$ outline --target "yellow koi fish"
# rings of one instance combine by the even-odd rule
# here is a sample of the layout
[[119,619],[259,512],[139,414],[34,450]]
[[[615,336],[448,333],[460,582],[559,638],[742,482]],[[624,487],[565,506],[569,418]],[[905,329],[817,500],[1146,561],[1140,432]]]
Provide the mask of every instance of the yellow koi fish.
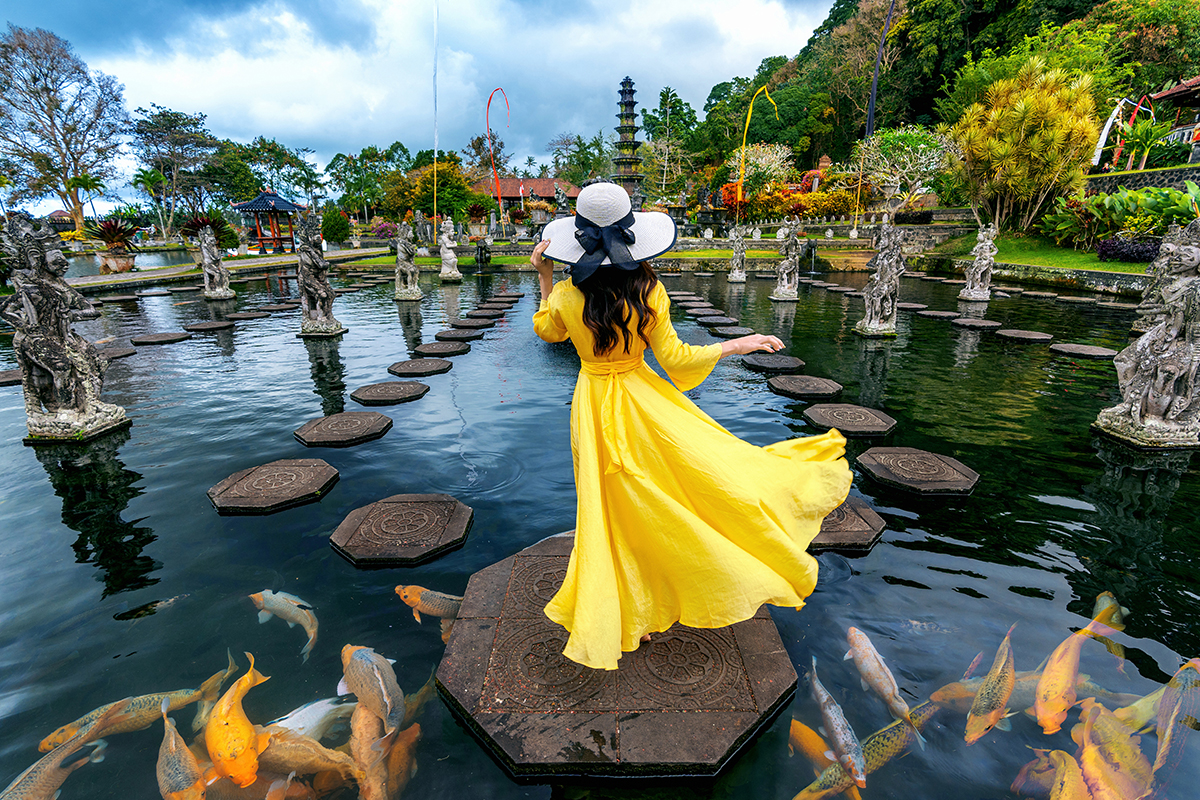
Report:
[[[932,693],[930,700],[943,707],[965,714],[969,711],[984,679],[980,677],[948,684]],[[1043,675],[1040,670],[1017,672],[1015,683],[1008,705],[1013,709],[1025,709],[1027,714],[1032,712],[1037,685]],[[1079,673],[1076,685],[1077,697],[1094,697],[1115,707],[1128,705],[1142,699],[1137,695],[1112,692],[1093,682],[1089,674]]]
[[1101,705],[1087,698],[1082,705],[1083,728],[1076,740],[1080,746],[1079,761],[1086,784],[1095,800],[1125,800],[1142,797],[1152,780],[1152,767],[1140,750],[1137,737],[1131,737],[1126,727]]
[[406,708],[404,694],[399,686],[391,663],[372,649],[348,644],[342,649],[343,678],[338,687],[338,694],[355,693],[359,706],[364,706],[384,722],[385,734],[391,734],[399,729],[404,719]]
[[258,760],[261,768],[274,773],[286,774],[292,771],[303,776],[325,771],[335,771],[345,780],[359,781],[363,775],[352,758],[347,754],[324,747],[315,739],[281,727],[272,726],[258,730],[270,734],[270,744],[260,754]]
[[82,725],[75,734],[18,776],[0,795],[3,800],[50,800],[57,797],[59,789],[72,772],[89,763],[97,763],[103,760],[104,746],[102,742],[97,744],[90,755],[65,765],[64,763],[86,745],[111,732],[112,728],[123,723],[128,713],[127,708],[130,698],[107,705],[104,711]]
[[198,701],[196,713],[191,725],[193,733],[201,731],[207,723],[213,709],[224,685],[237,670],[237,665],[231,653],[227,647],[228,666],[216,682],[215,691],[207,693]]
[[1091,800],[1091,795],[1085,782],[1079,765],[1073,756],[1063,751],[1057,750],[1050,752],[1048,758],[1055,768],[1055,773],[1050,796],[1051,800]]
[[1048,750],[1040,750],[1034,749],[1035,758],[1023,766],[1010,788],[1011,792],[1022,797],[1030,797],[1049,798],[1053,790],[1057,769],[1050,759]]
[[1106,634],[1112,630],[1093,619],[1086,628],[1067,637],[1049,657],[1036,689],[1034,707],[1038,723],[1048,735],[1058,731],[1066,718],[1068,709],[1076,702],[1079,658],[1081,649],[1089,634],[1101,633]]
[[361,800],[387,800],[387,764],[383,753],[377,748],[377,743],[385,739],[383,721],[360,701],[351,719],[350,751],[354,761],[363,774],[358,786]]
[[398,800],[417,770],[416,756],[416,746],[421,737],[421,725],[413,724],[397,734],[386,759],[387,784],[386,788],[388,800]]
[[[901,698],[896,680],[868,636],[860,630],[852,626],[848,629],[847,638],[849,649],[843,660],[853,660],[861,678],[864,691],[872,690],[884,701],[893,717],[912,724],[907,703]],[[920,749],[925,749],[925,739],[913,726]]]
[[1138,733],[1145,733],[1155,730],[1155,724],[1161,699],[1168,687],[1164,686],[1159,689],[1124,707],[1118,708],[1113,712],[1114,716],[1127,726],[1131,730]]
[[[800,721],[792,718],[789,736],[789,755],[794,755],[798,749],[813,766],[814,777],[818,777],[831,765],[837,763],[835,755],[822,737],[816,732]],[[846,796],[854,800],[862,800],[857,787],[852,783],[845,791]]]
[[1181,666],[1168,682],[1159,704],[1156,724],[1159,738],[1158,749],[1153,767],[1155,797],[1161,797],[1174,770],[1182,758],[1185,742],[1191,731],[1200,729],[1200,658],[1194,658]]
[[417,623],[421,622],[421,613],[444,619],[455,619],[460,611],[463,597],[441,593],[415,585],[403,585],[395,587],[395,591],[406,604],[413,609],[413,615]]
[[1117,631],[1121,631],[1125,629],[1124,617],[1129,615],[1129,610],[1120,606],[1112,592],[1106,591],[1097,596],[1093,609],[1092,618],[1097,621]]
[[169,700],[164,698],[161,708],[164,725],[164,736],[160,747],[156,770],[157,779],[160,792],[164,800],[205,800],[206,790],[203,773],[196,758],[179,734],[174,723],[167,715],[169,708]]
[[[170,701],[169,710],[173,711],[197,701],[215,701],[227,672],[221,671],[208,678],[198,689],[184,689],[171,692],[149,694],[130,699],[122,720],[111,727],[106,735],[131,732],[148,728],[158,719],[164,698]],[[110,703],[93,710],[80,718],[59,728],[40,742],[38,748],[39,752],[48,752],[75,736],[85,725],[103,715],[116,704]]]
[[1009,628],[997,651],[993,664],[984,678],[974,698],[968,714],[965,735],[967,745],[974,744],[994,727],[998,727],[1002,730],[1010,730],[1012,725],[1008,721],[1010,699],[1016,682],[1013,654],[1011,648],[1011,634],[1015,624]]
[[213,765],[212,770],[216,776],[228,777],[238,787],[248,787],[256,781],[258,768],[257,757],[269,744],[270,735],[265,732],[257,732],[242,708],[242,701],[250,689],[270,679],[254,669],[254,657],[249,653],[245,653],[250,663],[249,671],[236,681],[217,703],[204,733],[204,740]]
[[816,660],[813,656],[810,677],[812,694],[819,706],[825,731],[832,741],[833,751],[837,756],[837,760],[859,788],[866,788],[866,767],[862,748],[852,728],[846,719],[841,708],[820,682],[816,670]]
[[420,714],[426,703],[436,695],[435,674],[431,673],[430,677],[424,685],[413,695],[406,695],[404,700],[405,706],[405,712],[400,728],[406,728],[412,724]]
[[311,605],[290,593],[266,590],[249,595],[259,610],[258,619],[260,624],[266,623],[274,615],[287,623],[289,628],[300,624],[308,636],[308,640],[301,652],[303,657],[302,662],[307,661],[317,639],[318,622]]

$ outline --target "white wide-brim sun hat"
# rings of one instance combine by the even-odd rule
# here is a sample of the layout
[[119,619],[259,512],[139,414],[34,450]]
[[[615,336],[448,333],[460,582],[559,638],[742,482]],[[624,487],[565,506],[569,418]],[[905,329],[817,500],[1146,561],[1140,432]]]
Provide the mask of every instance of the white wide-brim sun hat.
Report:
[[[630,197],[623,187],[613,183],[596,183],[582,188],[576,202],[576,214],[602,228],[615,224],[631,213]],[[634,220],[629,229],[636,239],[627,245],[634,262],[639,263],[660,255],[674,246],[677,234],[675,223],[667,214],[660,212],[632,212]],[[575,265],[588,254],[576,238],[577,224],[575,216],[552,220],[543,230],[542,239],[551,241],[543,256],[568,265]],[[611,265],[611,260],[606,256],[598,265]]]

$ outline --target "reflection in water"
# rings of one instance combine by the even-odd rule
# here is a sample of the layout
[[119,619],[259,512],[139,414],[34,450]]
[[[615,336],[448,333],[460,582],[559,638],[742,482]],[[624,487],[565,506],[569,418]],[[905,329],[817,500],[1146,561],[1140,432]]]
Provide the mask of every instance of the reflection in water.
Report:
[[441,288],[443,297],[444,311],[447,322],[457,321],[460,317],[459,298],[459,285],[455,283],[442,283]]
[[959,328],[957,332],[958,336],[954,349],[955,367],[966,368],[978,353],[981,336],[980,332],[963,328]]
[[121,516],[129,501],[144,492],[135,486],[142,478],[141,474],[128,470],[118,457],[118,450],[130,437],[128,430],[113,433],[85,445],[54,445],[37,447],[34,452],[49,476],[54,491],[63,501],[62,522],[80,534],[73,545],[78,563],[95,563],[101,572],[99,579],[106,585],[102,596],[148,587],[159,581],[149,575],[161,565],[141,552],[157,539],[152,529],[124,521]]
[[422,344],[421,332],[423,323],[420,302],[404,301],[397,303],[398,317],[409,351]]
[[772,304],[773,320],[773,333],[782,337],[790,337],[795,321],[797,303],[791,302],[776,302]]
[[892,342],[880,339],[860,338],[859,373],[860,390],[858,403],[863,406],[874,408],[884,408],[888,374],[891,358]]
[[730,316],[740,319],[742,310],[745,293],[745,283],[726,283],[727,289],[725,301],[725,308],[730,312]]
[[964,317],[979,319],[985,319],[988,308],[988,302],[966,301],[959,300],[957,311]]
[[305,338],[304,343],[308,351],[312,378],[315,385],[314,393],[321,397],[323,414],[327,416],[344,412],[345,407],[344,396],[346,385],[344,381],[345,367],[340,355],[338,339],[324,338]]

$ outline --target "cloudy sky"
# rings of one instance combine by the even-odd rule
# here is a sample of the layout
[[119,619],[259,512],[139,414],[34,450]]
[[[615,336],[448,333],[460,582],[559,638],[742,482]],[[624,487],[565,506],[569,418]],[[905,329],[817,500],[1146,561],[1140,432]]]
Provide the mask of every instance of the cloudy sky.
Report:
[[[412,151],[433,147],[435,0],[52,0],[0,0],[7,23],[46,28],[69,41],[90,67],[115,75],[124,85],[128,108],[157,104],[189,113],[204,112],[214,134],[244,142],[262,134],[288,145],[312,148],[321,167],[335,154],[400,140]],[[545,144],[563,131],[589,135],[614,127],[618,84],[628,74],[637,84],[639,103],[653,104],[663,86],[671,86],[699,112],[712,86],[735,75],[750,76],[764,57],[796,54],[829,10],[832,0],[442,0],[438,1],[437,96],[439,143],[443,149],[461,149],[472,135],[483,132],[487,97],[495,87],[503,87],[512,106],[507,128],[500,96],[492,103],[492,125],[521,164],[528,155],[545,161]]]

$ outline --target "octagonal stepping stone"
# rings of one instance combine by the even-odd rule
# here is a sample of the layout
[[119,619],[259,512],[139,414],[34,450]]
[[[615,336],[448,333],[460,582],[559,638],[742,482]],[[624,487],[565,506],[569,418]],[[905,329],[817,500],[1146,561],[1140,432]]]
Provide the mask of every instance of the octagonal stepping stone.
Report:
[[824,429],[836,428],[844,435],[850,438],[880,436],[886,435],[894,431],[897,421],[881,411],[851,404],[817,404],[804,409],[803,416],[811,423]]
[[1098,298],[1077,296],[1066,296],[1060,295],[1056,298],[1056,302],[1081,305],[1096,304],[1098,303]]
[[901,274],[901,278],[924,278],[926,275],[926,273],[922,271],[907,271]]
[[473,510],[448,494],[399,494],[351,511],[330,537],[331,547],[359,567],[376,567],[410,565],[426,562],[464,545],[473,521]]
[[279,303],[277,304],[270,304],[259,306],[257,310],[264,312],[282,312],[294,310],[300,307],[296,304]]
[[959,317],[951,320],[951,324],[960,327],[979,330],[987,330],[1001,327],[1002,323],[997,321],[967,317]]
[[236,326],[234,321],[208,321],[184,326],[184,331],[195,332],[207,332],[231,329]]
[[176,343],[192,338],[191,334],[186,332],[168,332],[145,335],[131,338],[131,344],[135,346],[156,345],[162,345]]
[[261,319],[270,317],[271,313],[264,311],[253,311],[251,312],[235,312],[226,314],[226,320],[236,320],[234,321]]
[[485,333],[481,330],[461,328],[452,328],[445,330],[439,331],[435,333],[435,339],[441,341],[472,341],[482,339]]
[[360,387],[351,393],[351,398],[362,405],[373,406],[393,405],[417,400],[424,396],[429,390],[430,386],[414,381],[387,381]]
[[1036,343],[1042,343],[1051,341],[1054,337],[1050,334],[1034,331],[1014,329],[1001,329],[996,331],[996,336],[1006,339],[1025,342]]
[[366,282],[358,282],[350,284],[350,288],[359,289],[372,288],[374,284]]
[[339,295],[354,293],[360,290],[357,289],[346,288],[334,288],[334,294]]
[[493,319],[498,319],[505,316],[505,312],[500,310],[476,309],[466,313],[466,317],[470,318]]
[[817,281],[813,278],[801,277],[797,279],[798,283],[803,284],[811,284]]
[[106,347],[97,349],[97,354],[108,361],[112,361],[132,356],[137,353],[136,349],[131,347]]
[[762,272],[758,272],[753,276],[757,279],[766,280],[777,280],[777,274],[773,272],[767,273]]
[[928,308],[927,304],[907,302],[898,302],[896,305],[897,310],[912,311],[921,311]]
[[1111,302],[1098,302],[1096,306],[1103,308],[1117,310],[1136,310],[1139,306],[1139,304],[1133,303]]
[[22,383],[22,369],[12,369],[0,371],[0,387],[19,385]]
[[677,624],[621,658],[617,671],[591,670],[562,657],[567,631],[546,619],[543,608],[564,580],[572,546],[572,536],[556,535],[472,575],[437,673],[438,687],[453,712],[512,776],[553,782],[564,777],[635,776],[713,776],[772,723],[795,694],[795,674],[774,622],[763,608],[751,619],[721,629],[692,629]]
[[714,335],[723,338],[737,338],[750,335],[754,333],[754,329],[743,326],[719,326],[721,327],[709,328],[708,331]]
[[946,285],[964,285],[967,283],[965,280],[957,279],[948,279],[943,282]]
[[855,287],[839,286],[834,287],[830,287],[829,291],[836,293],[840,293],[844,294],[855,293],[861,295],[861,292],[856,292]]
[[1050,351],[1058,354],[1067,355],[1079,358],[1096,359],[1113,359],[1118,351],[1104,347],[1060,342],[1050,345]]
[[695,292],[681,291],[668,291],[667,293],[668,297],[673,298],[689,298],[696,297]]
[[503,292],[497,292],[493,295],[499,297],[503,297],[514,298],[519,299],[524,297],[525,293],[521,292],[509,291]]
[[413,349],[414,354],[424,357],[452,357],[469,353],[471,349],[470,345],[464,342],[452,342],[436,341],[419,345]]
[[423,377],[446,373],[452,369],[452,362],[442,359],[426,358],[397,362],[388,367],[388,372],[398,377],[412,378]]
[[134,295],[110,295],[99,298],[102,302],[107,303],[123,302],[136,301],[138,298]]
[[494,305],[500,307],[511,308],[517,304],[518,300],[515,298],[490,297],[485,300],[485,304],[490,306]]
[[698,307],[685,309],[685,314],[691,317],[696,318],[714,316],[723,316],[727,313],[723,309],[719,309],[714,307]]
[[864,297],[864,292],[860,291],[851,291],[846,293],[846,297],[853,297],[855,298]]
[[767,385],[772,392],[795,399],[817,399],[830,398],[840,394],[843,388],[841,384],[829,379],[802,375],[777,375],[768,379]]
[[739,323],[737,319],[726,316],[715,315],[695,318],[700,325],[711,327],[718,327],[733,326]]
[[219,514],[227,515],[267,514],[318,500],[323,497],[338,480],[339,472],[321,459],[283,459],[236,472],[208,490],[207,494]]
[[833,549],[844,550],[870,550],[880,538],[887,523],[861,498],[851,496],[842,504],[833,510],[822,522],[820,532],[809,545],[809,551],[817,551]]
[[959,312],[935,310],[924,309],[916,312],[918,316],[936,319],[955,319],[961,316]]
[[673,304],[683,309],[707,307],[714,306],[711,302],[699,299],[693,300],[681,300]]
[[834,287],[839,285],[837,284],[824,281],[813,281],[810,285],[814,287],[821,288],[829,288]]
[[201,286],[185,286],[181,287],[173,287],[168,289],[168,292],[172,294],[181,293],[191,293],[199,291],[204,288]]
[[476,306],[477,309],[482,310],[501,311],[505,312],[512,309],[509,304],[499,303],[481,303]]
[[147,290],[134,293],[138,297],[170,296],[171,292],[169,290],[161,289],[155,290]]
[[1025,291],[1022,296],[1026,298],[1045,299],[1053,299],[1058,297],[1057,293],[1045,291]]
[[453,328],[472,330],[481,330],[495,327],[495,321],[490,319],[473,319],[469,318],[465,319],[461,319],[451,320],[447,323]]
[[795,372],[804,368],[805,362],[797,357],[778,353],[753,353],[742,357],[742,363],[748,368],[758,372],[775,373]]
[[991,291],[997,291],[1006,293],[1010,295],[1016,295],[1024,293],[1025,291],[1023,287],[1011,286],[991,286]]
[[[232,286],[235,285],[246,285],[251,282],[251,279],[240,279],[232,280],[228,283]],[[202,289],[202,286],[197,286],[196,289]]]
[[926,495],[964,495],[970,493],[978,481],[980,475],[953,458],[909,447],[872,447],[856,458],[859,464],[871,476],[888,485]]
[[932,275],[923,275],[919,280],[930,282],[945,282],[947,279],[944,277]]
[[394,425],[390,418],[377,412],[344,412],[311,420],[293,432],[296,439],[308,447],[348,447],[381,438]]
[[693,272],[694,276],[700,278],[714,277],[714,273],[710,272]]

